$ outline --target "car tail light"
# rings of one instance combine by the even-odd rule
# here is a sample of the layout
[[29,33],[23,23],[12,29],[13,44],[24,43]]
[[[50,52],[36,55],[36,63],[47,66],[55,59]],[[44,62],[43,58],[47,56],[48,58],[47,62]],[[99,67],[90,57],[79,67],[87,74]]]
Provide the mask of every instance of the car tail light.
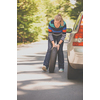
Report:
[[83,46],[83,15],[82,17],[79,28],[78,32],[74,35],[73,47],[74,46]]

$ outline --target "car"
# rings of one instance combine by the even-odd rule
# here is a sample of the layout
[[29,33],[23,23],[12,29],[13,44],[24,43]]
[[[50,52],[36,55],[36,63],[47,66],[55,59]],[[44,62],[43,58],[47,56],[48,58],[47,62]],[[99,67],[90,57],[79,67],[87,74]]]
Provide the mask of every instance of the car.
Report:
[[70,79],[78,77],[78,72],[79,70],[83,70],[83,10],[79,15],[74,25],[73,30],[70,30],[73,32],[70,33],[69,40],[67,46],[67,56],[68,66],[67,75],[68,79]]

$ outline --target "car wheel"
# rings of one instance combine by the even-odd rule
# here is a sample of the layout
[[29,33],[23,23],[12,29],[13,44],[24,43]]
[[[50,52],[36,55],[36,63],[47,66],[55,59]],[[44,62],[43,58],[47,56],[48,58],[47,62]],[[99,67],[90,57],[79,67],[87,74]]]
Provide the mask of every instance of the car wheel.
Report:
[[54,73],[55,66],[57,54],[57,48],[55,47],[51,50],[51,54],[49,64],[49,71],[50,73]]

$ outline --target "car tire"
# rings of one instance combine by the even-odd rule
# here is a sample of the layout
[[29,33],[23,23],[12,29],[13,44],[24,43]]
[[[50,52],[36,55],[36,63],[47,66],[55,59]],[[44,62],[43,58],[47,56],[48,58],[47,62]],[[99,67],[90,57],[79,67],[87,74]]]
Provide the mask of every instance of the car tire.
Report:
[[55,66],[57,54],[57,48],[55,47],[51,50],[51,54],[49,64],[49,73],[54,73]]
[[68,68],[67,72],[68,70],[67,75],[68,79],[73,79],[77,78],[77,70],[72,68],[70,65],[69,60],[68,62]]

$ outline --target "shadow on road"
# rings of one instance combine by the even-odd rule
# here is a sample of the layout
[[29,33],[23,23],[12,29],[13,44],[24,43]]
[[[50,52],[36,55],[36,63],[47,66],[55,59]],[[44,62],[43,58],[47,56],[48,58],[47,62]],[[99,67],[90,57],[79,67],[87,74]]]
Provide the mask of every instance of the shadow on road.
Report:
[[71,82],[67,83],[69,82],[65,83],[63,82],[58,84],[58,82],[53,83],[51,82],[47,83],[46,81],[53,81],[50,79],[42,80],[44,79],[36,81],[30,80],[22,82],[18,82],[19,85],[20,83],[22,84],[18,86],[18,90],[20,93],[21,94],[17,96],[17,100],[83,100],[82,88],[80,84],[78,84],[79,86],[76,85],[76,83]]
[[[83,81],[83,73],[81,72],[79,76],[76,80],[68,80],[67,77],[67,53],[65,49],[64,53],[64,57],[65,65],[64,73],[59,73],[58,70],[58,61],[56,62],[55,73],[49,73],[49,71],[45,72],[43,72],[41,68],[42,68],[43,61],[46,53],[37,53],[34,55],[24,55],[24,58],[22,59],[18,59],[18,64],[17,62],[18,67],[18,73],[17,92],[18,90],[17,100],[83,100],[83,85],[82,87]],[[24,77],[24,79],[22,80],[19,79],[22,77]],[[19,70],[20,68],[24,69],[19,71]],[[30,68],[31,70],[27,69]]]

